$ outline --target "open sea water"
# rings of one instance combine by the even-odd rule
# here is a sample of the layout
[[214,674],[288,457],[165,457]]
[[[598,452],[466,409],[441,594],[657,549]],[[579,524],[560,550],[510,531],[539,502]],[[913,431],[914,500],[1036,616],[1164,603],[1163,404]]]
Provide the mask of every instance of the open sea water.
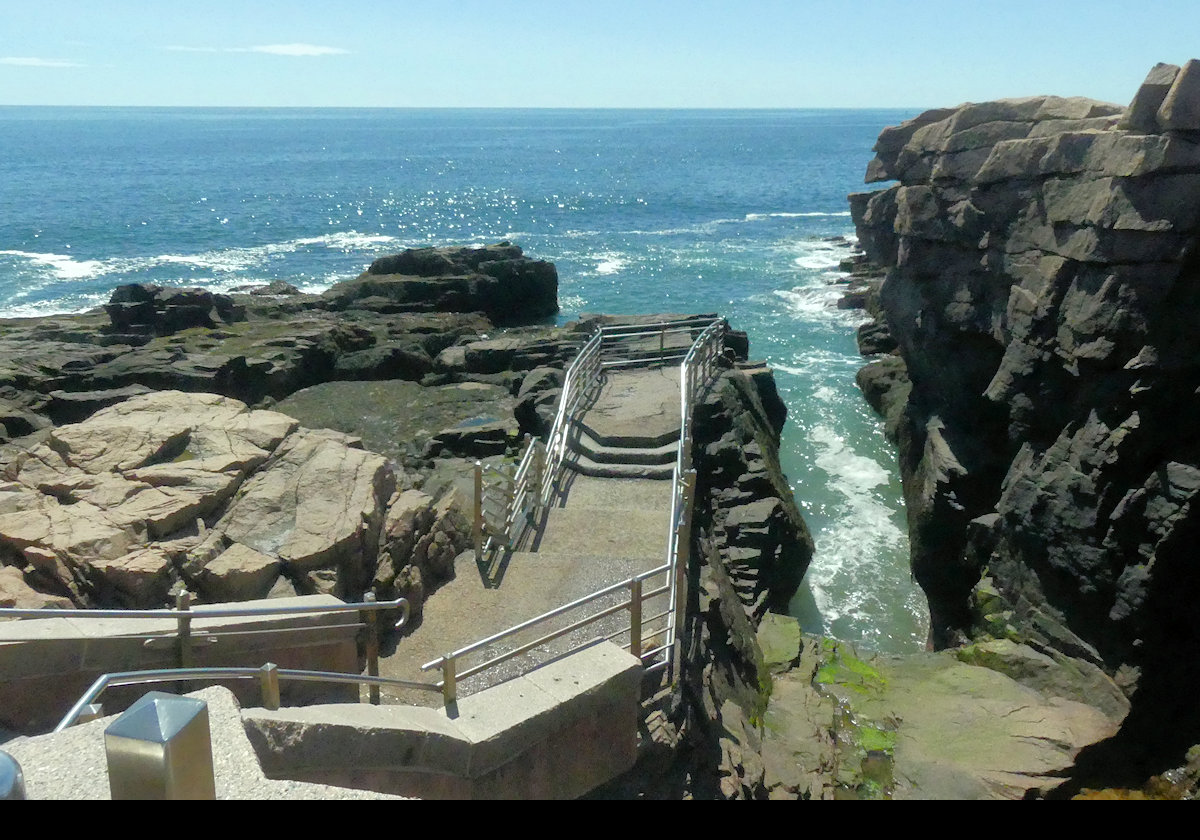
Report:
[[215,289],[284,279],[309,292],[357,275],[377,256],[416,246],[514,241],[529,255],[557,263],[563,322],[582,313],[719,312],[751,335],[751,355],[771,363],[790,412],[782,446],[783,466],[817,543],[816,557],[792,609],[806,627],[882,651],[900,652],[923,648],[929,624],[923,597],[909,576],[901,493],[892,450],[852,380],[860,364],[853,333],[862,316],[836,308],[838,264],[850,251],[836,237],[854,238],[845,195],[858,189],[879,130],[915,115],[909,110],[734,111],[0,108],[0,316],[30,316],[84,310],[106,302],[113,286],[134,281]]

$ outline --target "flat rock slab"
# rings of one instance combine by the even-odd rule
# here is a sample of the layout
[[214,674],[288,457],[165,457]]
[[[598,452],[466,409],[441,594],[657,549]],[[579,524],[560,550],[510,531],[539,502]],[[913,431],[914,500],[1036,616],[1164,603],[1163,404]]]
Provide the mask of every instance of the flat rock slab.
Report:
[[276,408],[311,428],[329,428],[362,438],[364,448],[401,461],[404,455],[419,455],[427,443],[442,430],[470,421],[505,421],[517,426],[513,416],[514,399],[506,388],[475,382],[429,387],[405,380],[329,382],[298,391],[279,403]]
[[628,370],[609,370],[601,391],[595,403],[583,416],[581,422],[598,442],[623,446],[656,445],[677,436],[681,422],[680,413],[679,366],[655,368]]
[[995,670],[959,662],[951,651],[858,659],[847,644],[806,640],[800,666],[776,679],[766,718],[763,755],[769,777],[795,794],[829,798],[877,798],[884,789],[895,799],[1020,799],[1030,792],[1045,793],[1063,782],[1079,750],[1114,734],[1119,723],[1092,706],[1028,687]]

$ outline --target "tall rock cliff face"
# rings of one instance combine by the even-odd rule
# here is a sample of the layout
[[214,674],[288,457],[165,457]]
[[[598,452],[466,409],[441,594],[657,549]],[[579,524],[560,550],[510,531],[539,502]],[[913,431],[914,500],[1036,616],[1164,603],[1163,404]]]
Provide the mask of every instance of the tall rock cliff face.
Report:
[[936,644],[947,647],[966,636],[1006,635],[1099,664],[1132,696],[1134,707],[1123,731],[1163,753],[1200,739],[1200,711],[1187,693],[1200,677],[1200,623],[1193,612],[1200,595],[1200,271],[1200,60],[1182,66],[1156,65],[1128,108],[1079,98],[1036,97],[929,111],[880,135],[866,180],[899,182],[884,190],[850,196],[861,244],[872,260],[887,269],[880,295],[882,317],[896,341],[912,387],[889,423],[899,446],[908,507],[914,573],[929,596]]

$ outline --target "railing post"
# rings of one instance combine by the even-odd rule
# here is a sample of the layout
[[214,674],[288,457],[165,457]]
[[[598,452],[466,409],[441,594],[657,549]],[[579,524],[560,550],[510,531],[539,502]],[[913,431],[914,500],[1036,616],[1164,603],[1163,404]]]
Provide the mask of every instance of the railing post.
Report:
[[690,553],[690,541],[693,513],[693,505],[697,475],[695,468],[685,469],[682,479],[684,485],[682,490],[683,504],[682,517],[679,532],[679,549],[682,561],[686,564]]
[[155,691],[144,695],[104,730],[104,742],[110,792],[112,800],[215,800],[216,791],[208,708],[205,702],[194,698],[180,697]]
[[513,524],[515,509],[516,488],[515,469],[507,473],[509,479],[505,484],[505,496],[504,537],[506,549],[511,549],[513,545]]
[[[375,610],[366,610],[365,615],[366,633],[366,662],[368,676],[379,677],[379,639],[377,613]],[[380,689],[378,685],[372,683],[369,687],[369,699],[371,704],[380,705]],[[369,591],[362,596],[365,603],[375,603],[377,599],[374,591]]]
[[[677,679],[679,675],[679,659],[678,652],[680,632],[684,624],[686,609],[688,573],[687,563],[676,560],[674,567],[675,580],[674,585],[674,613],[670,618],[672,623],[671,632],[666,642],[671,671],[673,679]],[[677,558],[681,553],[677,551]],[[687,552],[682,552],[685,557]]]
[[449,707],[456,703],[457,698],[456,675],[456,668],[455,661],[451,656],[447,655],[443,657],[442,666],[443,686],[442,690],[444,705]]
[[[529,445],[532,449],[530,460],[530,472],[527,480],[530,487],[534,488],[535,492],[530,522],[535,523],[541,511],[542,501],[542,484],[543,464],[542,449],[539,442],[530,439]],[[527,440],[531,437],[527,435]]]
[[642,645],[642,580],[633,577],[630,581],[630,603],[629,607],[631,619],[630,634],[630,653],[641,661]]
[[[176,601],[177,643],[177,663],[179,668],[183,669],[193,667],[193,654],[191,638],[191,632],[190,593],[185,589],[177,594]],[[187,683],[180,683],[179,688],[180,693],[187,693]]]
[[278,710],[281,704],[280,689],[278,671],[278,666],[273,663],[265,663],[260,669],[259,677],[262,701],[264,709],[272,711]]
[[482,499],[483,489],[483,466],[481,461],[477,460],[474,466],[474,506],[473,515],[473,538],[476,562],[482,562],[483,552],[483,503]]

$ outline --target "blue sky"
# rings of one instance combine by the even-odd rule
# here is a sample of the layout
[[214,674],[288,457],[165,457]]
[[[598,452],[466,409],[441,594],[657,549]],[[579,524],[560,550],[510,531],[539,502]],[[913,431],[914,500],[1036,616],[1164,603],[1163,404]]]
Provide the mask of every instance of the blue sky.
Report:
[[1043,93],[1082,95],[1126,104],[1153,63],[1200,57],[1200,0],[1007,0],[743,0],[734,3],[709,0],[339,0],[205,0],[5,0],[0,10],[0,105],[78,105],[578,107],[927,107]]

